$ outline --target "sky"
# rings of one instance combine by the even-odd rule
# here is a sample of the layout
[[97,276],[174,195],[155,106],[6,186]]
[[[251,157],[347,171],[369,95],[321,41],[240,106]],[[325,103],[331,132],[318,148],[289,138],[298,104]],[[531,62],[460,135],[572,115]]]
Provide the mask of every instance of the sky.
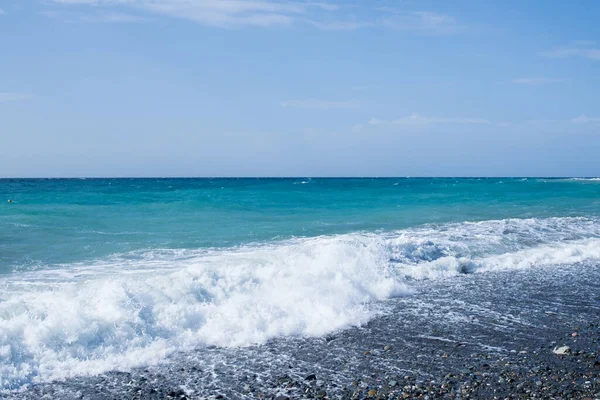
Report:
[[0,177],[209,176],[600,176],[600,1],[522,0],[489,1],[467,0],[421,1],[397,0],[0,0]]

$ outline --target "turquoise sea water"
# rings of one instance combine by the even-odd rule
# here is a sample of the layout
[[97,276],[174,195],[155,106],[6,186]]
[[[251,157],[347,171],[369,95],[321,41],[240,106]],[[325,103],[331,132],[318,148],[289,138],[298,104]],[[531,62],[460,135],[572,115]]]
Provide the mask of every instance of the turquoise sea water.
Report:
[[600,215],[600,181],[589,180],[500,178],[488,179],[296,179],[56,179],[0,180],[0,197],[5,204],[0,205],[0,274],[94,259],[117,253],[156,248],[189,249],[233,246],[253,242],[261,242],[360,231],[396,230],[431,223],[493,220],[511,218],[537,218]]
[[398,296],[420,296],[414,282],[440,281],[448,285],[475,273],[491,276],[516,269],[543,272],[567,264],[584,274],[586,266],[600,261],[600,179],[495,178],[491,179],[308,179],[0,179],[0,394],[29,384],[159,363],[171,354],[209,345],[233,347],[250,345],[286,336],[320,336],[365,322],[386,310],[385,303]]

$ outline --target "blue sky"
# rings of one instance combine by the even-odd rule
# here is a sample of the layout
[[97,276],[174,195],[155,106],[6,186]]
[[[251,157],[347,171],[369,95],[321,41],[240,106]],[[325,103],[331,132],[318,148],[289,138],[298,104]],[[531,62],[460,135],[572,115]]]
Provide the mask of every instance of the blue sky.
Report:
[[0,176],[482,176],[600,176],[600,1],[463,1],[340,0],[322,1],[234,0],[0,0]]

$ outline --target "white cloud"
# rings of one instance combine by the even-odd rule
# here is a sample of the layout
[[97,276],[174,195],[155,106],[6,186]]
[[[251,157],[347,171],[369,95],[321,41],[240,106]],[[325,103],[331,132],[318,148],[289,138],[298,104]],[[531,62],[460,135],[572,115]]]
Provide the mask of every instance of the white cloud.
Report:
[[224,27],[231,27],[247,25],[264,26],[287,24],[292,23],[293,15],[303,13],[306,6],[293,3],[278,3],[267,1],[252,2],[239,0],[222,1],[214,0],[202,1],[166,0],[153,2],[142,2],[143,7],[153,12],[177,17],[190,19],[206,25]]
[[95,4],[100,3],[98,2],[102,0],[54,0],[54,2],[64,4]]
[[352,132],[361,132],[363,128],[363,124],[354,124],[352,128]]
[[308,20],[309,23],[323,30],[336,30],[340,31],[349,30],[355,30],[365,28],[377,28],[377,27],[399,31],[405,31],[419,34],[432,35],[441,35],[457,33],[460,30],[458,22],[452,17],[437,13],[427,11],[405,12],[390,8],[380,7],[375,10],[385,15],[371,20],[359,20],[355,18],[343,20]]
[[452,17],[447,15],[426,11],[408,12],[397,12],[389,8],[382,9],[378,9],[392,14],[381,20],[381,25],[392,30],[411,31],[423,34],[434,34],[436,35],[451,34],[458,32],[459,28],[458,22]]
[[351,90],[356,91],[364,91],[372,89],[377,89],[381,87],[380,85],[370,84],[365,84],[363,85],[356,85],[351,87]]
[[389,121],[383,120],[376,118],[375,119],[374,117],[370,119],[368,123],[371,125],[380,125],[390,123]]
[[71,23],[79,22],[88,23],[128,23],[149,21],[149,18],[137,15],[122,13],[107,13],[101,12],[87,13],[76,11],[77,12],[65,11],[53,11],[43,11],[41,14],[47,17]]
[[334,101],[312,100],[292,100],[288,101],[281,102],[281,107],[286,108],[311,109],[327,110],[334,109],[352,109],[358,107],[358,103],[354,101]]
[[584,114],[582,114],[573,118],[551,119],[532,119],[523,121],[515,122],[505,122],[501,124],[496,124],[499,126],[510,126],[515,127],[519,126],[528,127],[542,127],[546,128],[553,127],[560,127],[563,129],[570,125],[577,125],[596,124],[600,123],[600,117],[588,117]]
[[446,34],[455,33],[458,29],[458,23],[453,17],[428,11],[409,12],[382,8],[370,9],[381,15],[368,19],[360,19],[345,13],[342,17],[338,11],[355,7],[371,7],[368,2],[359,6],[343,5],[326,2],[315,2],[299,0],[49,0],[56,4],[104,6],[111,7],[120,6],[145,12],[192,20],[201,24],[216,27],[233,28],[247,26],[266,26],[289,25],[293,23],[305,23],[324,30],[339,31],[346,31],[372,27],[379,27],[422,34]]
[[541,77],[530,77],[528,78],[522,78],[514,79],[509,81],[510,83],[526,85],[541,85],[561,82],[561,80],[557,79]]
[[592,117],[593,118],[588,117],[584,114],[581,114],[581,115],[577,117],[572,119],[571,122],[577,124],[597,123],[600,123],[600,118]]
[[0,9],[0,15],[3,15],[7,13],[2,9]]
[[596,43],[596,41],[590,40],[576,40],[571,42],[571,44],[575,46],[594,46]]
[[109,14],[105,14],[98,16],[95,20],[102,22],[113,22],[117,23],[124,22],[122,23],[129,22],[138,22],[147,21],[147,19],[143,17],[129,14],[115,13],[111,13]]
[[557,48],[547,52],[542,53],[544,56],[556,58],[577,57],[582,57],[594,60],[600,60],[600,48],[593,47],[595,43],[592,41],[578,41],[569,46]]
[[352,20],[350,21],[324,21],[326,22],[318,21],[307,21],[312,25],[324,30],[339,31],[344,31],[355,30],[372,26],[374,26],[373,23],[361,21]]
[[451,118],[429,117],[414,113],[409,116],[394,120],[384,120],[373,118],[369,121],[369,125],[379,125],[388,124],[420,126],[440,124],[490,124],[489,120],[478,118]]
[[26,100],[30,98],[31,97],[30,95],[18,93],[0,92],[0,101],[4,102],[5,101],[13,101]]
[[308,2],[307,5],[315,6],[327,11],[336,11],[340,9],[339,5],[322,2]]
[[320,2],[309,2],[293,1],[283,2],[271,0],[54,0],[54,3],[107,6],[120,5],[169,16],[188,19],[205,25],[221,27],[258,26],[284,25],[289,24],[300,15],[307,13],[310,9],[314,9],[328,12],[337,10],[338,6]]

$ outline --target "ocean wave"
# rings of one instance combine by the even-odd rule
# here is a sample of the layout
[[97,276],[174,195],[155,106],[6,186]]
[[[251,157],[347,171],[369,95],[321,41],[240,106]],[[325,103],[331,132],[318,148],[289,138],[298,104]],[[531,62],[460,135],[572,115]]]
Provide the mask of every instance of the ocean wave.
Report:
[[410,281],[426,279],[447,279],[454,275],[513,269],[533,268],[600,259],[600,224],[599,220],[580,218],[551,218],[547,219],[520,219],[436,225],[385,233],[360,233],[297,239],[280,242],[250,245],[232,249],[180,250],[165,249],[115,255],[88,265],[78,264],[56,269],[15,274],[0,280],[0,388],[13,389],[28,383],[101,373],[113,369],[125,370],[137,366],[159,362],[171,353],[204,345],[244,346],[283,336],[321,336],[342,328],[364,324],[378,312],[377,301],[412,293]]
[[124,369],[157,362],[173,351],[189,349],[204,344],[239,346],[263,342],[273,337],[290,335],[319,336],[344,327],[363,324],[373,316],[374,310],[367,305],[371,302],[407,293],[409,289],[390,275],[383,251],[367,237],[349,235],[300,240],[278,245],[255,246],[233,250],[200,252],[171,251],[149,252],[142,257],[130,256],[101,262],[92,266],[78,266],[23,275],[17,280],[2,282],[0,308],[0,385],[5,388],[14,388],[26,383],[65,378],[76,375],[96,374],[111,369]]
[[568,180],[575,181],[583,181],[596,182],[600,181],[600,177],[596,177],[592,178],[568,178]]

